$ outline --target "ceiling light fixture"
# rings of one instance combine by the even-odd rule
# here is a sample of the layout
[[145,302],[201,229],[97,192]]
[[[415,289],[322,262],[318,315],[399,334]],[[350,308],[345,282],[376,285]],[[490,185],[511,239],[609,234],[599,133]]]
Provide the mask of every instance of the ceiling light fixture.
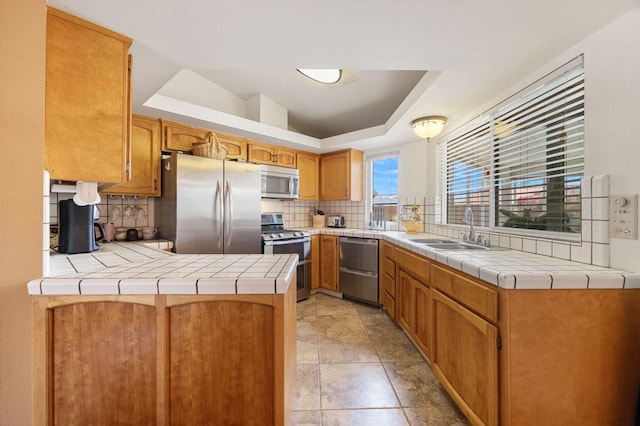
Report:
[[443,129],[446,123],[447,118],[443,116],[426,116],[413,120],[411,124],[416,135],[421,138],[429,140],[429,139],[438,135]]
[[341,80],[342,73],[342,69],[296,69],[301,73],[307,77],[315,81],[326,84],[332,84],[336,83]]

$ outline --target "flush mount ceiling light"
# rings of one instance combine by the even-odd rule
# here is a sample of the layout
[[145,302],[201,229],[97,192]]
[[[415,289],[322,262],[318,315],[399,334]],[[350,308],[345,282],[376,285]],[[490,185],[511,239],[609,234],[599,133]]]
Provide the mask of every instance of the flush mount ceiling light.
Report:
[[301,73],[307,77],[315,81],[326,84],[332,84],[336,83],[341,79],[342,73],[342,69],[296,69]]
[[438,135],[443,129],[446,123],[447,118],[443,116],[426,116],[413,120],[411,124],[416,135],[419,137],[427,140]]

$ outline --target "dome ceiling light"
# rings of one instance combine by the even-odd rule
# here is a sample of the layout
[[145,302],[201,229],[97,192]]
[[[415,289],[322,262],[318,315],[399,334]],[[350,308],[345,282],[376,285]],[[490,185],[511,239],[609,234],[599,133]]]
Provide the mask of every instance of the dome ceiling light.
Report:
[[307,77],[315,81],[326,84],[332,84],[336,83],[341,80],[342,73],[342,69],[296,69],[301,73]]
[[431,138],[436,136],[441,133],[446,123],[447,118],[443,116],[426,116],[413,120],[411,124],[416,135],[421,138],[429,140]]

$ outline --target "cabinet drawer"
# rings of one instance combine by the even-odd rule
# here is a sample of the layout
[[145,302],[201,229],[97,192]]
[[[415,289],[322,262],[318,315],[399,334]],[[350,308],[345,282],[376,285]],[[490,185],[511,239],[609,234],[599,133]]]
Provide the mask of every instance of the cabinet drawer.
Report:
[[426,283],[430,282],[430,264],[427,259],[400,248],[395,248],[395,257],[397,265],[401,267],[407,272]]
[[380,299],[382,304],[384,308],[389,314],[391,317],[395,319],[396,315],[395,314],[395,299],[385,291],[381,291],[380,294]]
[[383,272],[380,276],[380,291],[382,292],[383,290],[387,292],[391,297],[395,298],[395,278]]
[[394,246],[386,242],[382,241],[381,248],[381,252],[383,257],[388,259],[393,262],[394,260],[394,254],[395,250]]
[[391,260],[383,256],[382,261],[382,273],[386,274],[393,278],[395,278],[395,263]]
[[443,268],[437,265],[433,265],[432,271],[431,282],[433,286],[490,321],[497,322],[498,316],[498,293],[494,290],[473,281],[452,271]]

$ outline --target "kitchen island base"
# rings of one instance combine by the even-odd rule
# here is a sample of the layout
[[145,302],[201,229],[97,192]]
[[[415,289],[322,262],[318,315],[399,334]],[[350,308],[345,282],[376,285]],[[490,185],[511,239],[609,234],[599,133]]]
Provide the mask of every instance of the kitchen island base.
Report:
[[296,313],[295,286],[290,286],[286,294],[252,295],[45,296],[34,297],[34,318],[35,340],[34,353],[35,405],[34,424],[240,424],[279,425],[290,424],[295,394],[296,354]]

